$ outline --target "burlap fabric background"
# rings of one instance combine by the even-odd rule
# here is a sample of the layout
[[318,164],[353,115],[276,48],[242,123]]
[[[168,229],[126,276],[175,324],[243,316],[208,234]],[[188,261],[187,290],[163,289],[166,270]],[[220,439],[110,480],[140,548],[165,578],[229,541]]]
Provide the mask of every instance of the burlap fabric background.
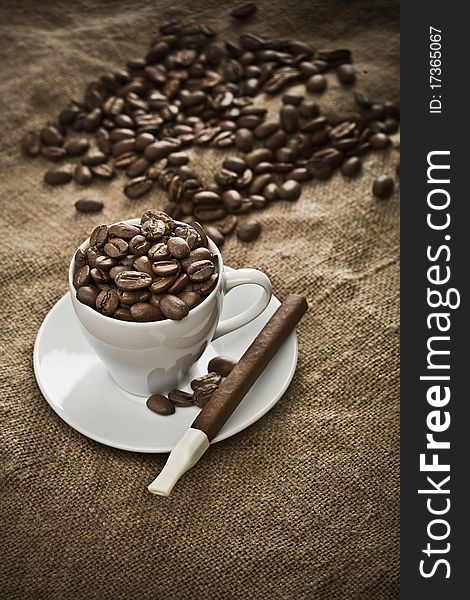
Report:
[[[138,455],[108,448],[85,438],[63,423],[48,406],[36,386],[31,365],[35,335],[48,310],[66,291],[66,269],[72,252],[98,222],[110,222],[139,215],[149,205],[163,206],[162,193],[132,203],[122,195],[122,180],[95,190],[107,203],[100,216],[77,215],[72,203],[83,193],[72,185],[52,189],[41,183],[46,160],[25,160],[17,149],[21,134],[55,116],[68,98],[81,94],[84,83],[133,56],[142,56],[161,19],[198,17],[229,37],[242,28],[229,23],[229,4],[213,0],[23,2],[1,0],[1,13],[1,231],[0,254],[2,446],[0,596],[7,599],[138,600],[206,599],[385,600],[398,597],[399,484],[398,395],[398,197],[379,203],[370,194],[374,175],[393,172],[399,156],[396,149],[367,157],[363,176],[351,181],[337,174],[331,181],[307,185],[299,203],[279,203],[258,215],[264,226],[262,238],[250,246],[231,239],[223,250],[226,263],[235,267],[256,266],[270,275],[276,295],[282,298],[290,291],[305,292],[312,308],[299,328],[300,354],[297,374],[283,398],[267,416],[238,435],[213,447],[167,499],[150,496],[145,487],[165,462],[165,455]],[[398,8],[395,3],[262,0],[258,16],[243,27],[248,31],[275,36],[297,36],[319,47],[352,47],[359,74],[359,87],[378,99],[398,99]],[[334,75],[328,75],[332,92],[319,101],[324,109],[351,106],[351,96],[340,91]],[[215,171],[211,159],[221,162],[222,154],[199,153],[197,167],[203,175]]]

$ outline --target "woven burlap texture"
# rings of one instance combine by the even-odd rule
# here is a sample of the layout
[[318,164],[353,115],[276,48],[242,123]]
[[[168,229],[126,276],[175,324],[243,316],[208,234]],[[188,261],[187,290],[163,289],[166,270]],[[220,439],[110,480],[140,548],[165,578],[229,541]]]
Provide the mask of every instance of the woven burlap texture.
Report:
[[[397,147],[366,157],[363,175],[351,181],[337,173],[331,181],[307,184],[297,203],[279,202],[258,214],[263,226],[262,238],[250,245],[230,238],[223,250],[225,262],[234,267],[257,267],[268,274],[280,299],[290,292],[306,293],[311,309],[298,328],[300,350],[297,374],[284,396],[267,416],[232,438],[214,446],[180,482],[168,500],[150,495],[145,488],[165,462],[166,455],[140,455],[116,450],[91,441],[67,426],[48,406],[37,387],[32,368],[33,343],[40,324],[54,303],[66,292],[66,270],[73,251],[96,224],[138,216],[147,206],[164,206],[163,191],[133,202],[122,194],[122,179],[92,189],[107,205],[101,215],[77,215],[72,203],[84,193],[74,184],[52,189],[41,182],[47,161],[24,158],[18,148],[21,135],[53,118],[70,97],[80,97],[86,82],[136,56],[143,56],[149,40],[164,18],[196,19],[216,27],[222,39],[233,39],[242,31],[301,38],[316,47],[351,47],[358,72],[358,87],[378,100],[398,99],[398,8],[394,3],[260,0],[258,16],[241,26],[228,17],[231,4],[210,0],[106,2],[99,0],[35,2],[1,1],[1,12],[1,231],[1,403],[2,415],[0,597],[10,600],[267,600],[386,600],[398,597],[399,528],[398,255],[398,195],[380,203],[370,194],[374,175],[393,174],[398,158]],[[328,74],[329,92],[318,100],[324,110],[352,108],[352,97]],[[208,181],[225,154],[200,151],[193,164]]]

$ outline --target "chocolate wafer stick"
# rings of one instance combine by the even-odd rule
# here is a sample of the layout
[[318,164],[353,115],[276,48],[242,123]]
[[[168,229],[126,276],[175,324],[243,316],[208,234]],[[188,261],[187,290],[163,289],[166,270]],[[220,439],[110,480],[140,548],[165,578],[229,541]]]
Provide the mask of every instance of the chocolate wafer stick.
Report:
[[233,369],[201,411],[191,426],[173,449],[161,473],[147,488],[151,493],[168,497],[179,478],[194,465],[209,447],[210,443],[226,422],[289,335],[293,331],[308,307],[305,297],[300,295],[289,295],[261,331]]
[[201,411],[190,427],[204,431],[210,441],[215,437],[272,359],[279,348],[296,326],[309,307],[304,296],[300,295],[289,295],[282,303],[233,369]]

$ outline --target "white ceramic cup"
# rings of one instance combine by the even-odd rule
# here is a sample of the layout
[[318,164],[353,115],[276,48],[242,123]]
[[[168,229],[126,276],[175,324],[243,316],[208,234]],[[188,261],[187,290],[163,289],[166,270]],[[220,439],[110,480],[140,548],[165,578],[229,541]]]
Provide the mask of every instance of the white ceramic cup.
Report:
[[[255,269],[243,269],[224,271],[222,257],[215,244],[209,239],[209,250],[217,257],[218,281],[214,290],[181,321],[167,320],[153,322],[132,322],[122,321],[105,316],[77,300],[72,278],[76,269],[73,256],[69,269],[69,285],[73,307],[87,341],[104,363],[115,382],[126,391],[139,396],[148,396],[154,393],[165,393],[187,382],[189,370],[200,357],[210,341],[237,329],[253,320],[268,306],[271,296],[271,282],[265,274]],[[236,316],[219,322],[224,296],[233,288],[245,284],[255,284],[261,286],[263,293],[253,305]],[[86,250],[91,243],[88,238],[79,248]],[[123,222],[131,224],[140,224],[139,218]]]

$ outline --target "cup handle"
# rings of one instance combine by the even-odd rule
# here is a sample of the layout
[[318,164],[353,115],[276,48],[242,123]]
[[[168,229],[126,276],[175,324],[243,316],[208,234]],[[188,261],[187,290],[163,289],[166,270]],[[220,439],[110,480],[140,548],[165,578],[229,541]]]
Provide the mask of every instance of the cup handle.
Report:
[[239,314],[219,322],[218,326],[212,339],[214,340],[241,327],[254,319],[262,313],[267,307],[270,301],[272,293],[272,287],[269,278],[262,272],[255,269],[244,268],[232,271],[224,271],[223,278],[223,284],[224,292],[227,293],[234,288],[246,284],[256,284],[263,288],[263,292],[260,298],[251,306]]

